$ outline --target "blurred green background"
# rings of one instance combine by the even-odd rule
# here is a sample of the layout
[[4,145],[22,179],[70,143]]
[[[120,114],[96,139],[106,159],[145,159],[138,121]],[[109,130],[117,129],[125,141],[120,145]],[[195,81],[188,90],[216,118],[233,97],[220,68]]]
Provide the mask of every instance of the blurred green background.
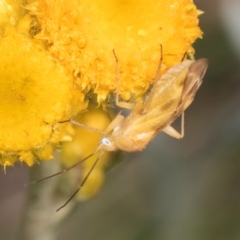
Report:
[[[87,202],[79,203],[72,213],[61,225],[58,240],[93,240],[97,239],[112,240],[215,240],[236,240],[240,238],[240,106],[240,0],[196,0],[196,6],[205,12],[200,18],[201,27],[204,32],[204,38],[195,44],[196,52],[196,58],[205,57],[210,60],[210,65],[201,87],[191,107],[186,111],[185,124],[185,136],[183,140],[176,140],[162,133],[142,152],[125,155],[122,162],[108,172],[103,190],[93,199]],[[27,190],[23,185],[28,182],[28,168],[20,165],[7,169],[7,175],[0,171],[0,239],[7,240],[16,239],[21,223],[21,218]],[[49,217],[55,214],[54,210],[49,213]]]

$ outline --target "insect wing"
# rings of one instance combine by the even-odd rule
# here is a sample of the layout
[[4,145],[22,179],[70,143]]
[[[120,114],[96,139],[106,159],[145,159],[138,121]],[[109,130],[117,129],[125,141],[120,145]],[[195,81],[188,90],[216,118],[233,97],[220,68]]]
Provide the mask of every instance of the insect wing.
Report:
[[194,98],[196,93],[201,85],[202,81],[203,78],[206,72],[208,65],[208,60],[204,58],[203,58],[193,62],[190,66],[188,72],[186,76],[185,82],[182,94],[182,101],[178,108],[177,113],[176,115],[180,115],[192,102]]
[[157,82],[152,90],[150,94],[154,96],[150,98],[152,102],[147,103],[148,99],[141,104],[145,104],[149,107],[146,110],[146,114],[139,114],[134,108],[130,115],[127,117],[122,126],[123,133],[127,135],[138,138],[138,136],[146,133],[152,132],[153,137],[157,132],[162,130],[165,126],[169,124],[170,119],[172,119],[175,114],[178,107],[182,100],[182,94],[185,82],[186,74],[187,76],[189,66],[194,62],[190,60],[187,60],[174,66],[167,71]]

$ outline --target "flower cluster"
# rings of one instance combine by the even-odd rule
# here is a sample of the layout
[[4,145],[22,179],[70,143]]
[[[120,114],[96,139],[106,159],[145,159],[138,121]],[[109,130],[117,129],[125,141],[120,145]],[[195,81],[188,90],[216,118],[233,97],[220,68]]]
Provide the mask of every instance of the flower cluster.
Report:
[[18,160],[26,163],[30,166],[34,163],[35,159],[46,160],[53,158],[53,150],[61,146],[61,142],[72,141],[79,133],[66,120],[74,118],[81,111],[87,109],[89,97],[99,105],[106,102],[110,94],[114,93],[116,89],[116,60],[113,54],[113,48],[119,60],[120,72],[120,96],[127,101],[133,96],[136,101],[142,97],[152,83],[161,57],[160,44],[163,50],[163,56],[162,72],[181,61],[184,53],[193,51],[192,45],[197,38],[201,38],[202,33],[198,25],[199,12],[191,0],[154,0],[150,2],[145,0],[111,1],[104,1],[96,0],[92,1],[66,0],[59,1],[49,0],[27,0],[24,4],[17,0],[0,0],[0,79],[1,83],[0,96],[0,125],[1,129],[0,142],[0,165],[11,166]]

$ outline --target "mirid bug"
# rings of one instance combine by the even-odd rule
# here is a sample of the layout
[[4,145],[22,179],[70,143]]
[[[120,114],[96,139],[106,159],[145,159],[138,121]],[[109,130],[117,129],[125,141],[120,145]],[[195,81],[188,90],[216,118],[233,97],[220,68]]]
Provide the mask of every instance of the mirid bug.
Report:
[[[147,98],[138,102],[135,105],[124,102],[120,102],[118,93],[119,83],[119,71],[118,60],[114,52],[116,60],[117,70],[117,84],[116,105],[120,106],[120,107],[132,109],[131,113],[126,118],[120,112],[116,117],[109,125],[103,134],[103,137],[95,151],[84,159],[63,171],[31,183],[38,182],[52,177],[68,171],[77,165],[81,163],[94,154],[99,154],[97,159],[87,174],[83,179],[79,187],[65,204],[56,210],[58,211],[67,205],[71,199],[75,196],[87,180],[92,171],[103,154],[107,151],[112,151],[121,150],[129,152],[140,151],[144,149],[148,144],[158,133],[162,131],[175,138],[179,139],[183,137],[184,133],[183,121],[184,121],[183,113],[192,102],[206,72],[208,65],[208,60],[204,58],[195,61],[193,60],[185,60],[169,69],[168,71],[159,78],[158,77],[162,60],[161,58],[153,86]],[[177,132],[171,125],[181,114],[182,117],[181,133]],[[72,124],[88,128],[91,130],[95,130],[77,122],[70,120]]]

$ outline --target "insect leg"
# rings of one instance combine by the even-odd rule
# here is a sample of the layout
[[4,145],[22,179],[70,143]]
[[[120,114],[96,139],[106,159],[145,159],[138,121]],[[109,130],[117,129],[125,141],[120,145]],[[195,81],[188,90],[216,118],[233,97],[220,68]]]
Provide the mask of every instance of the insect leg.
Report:
[[100,130],[86,125],[78,122],[74,120],[70,119],[71,120],[65,120],[58,123],[62,123],[68,122],[72,123],[74,125],[88,129],[92,131],[97,132],[103,134],[106,132]]
[[70,120],[70,122],[74,125],[88,129],[92,131],[97,132],[103,134],[105,134],[105,131],[102,131],[100,130],[86,125],[73,120]]
[[119,96],[120,82],[120,74],[119,61],[117,57],[114,49],[113,48],[113,52],[116,62],[116,98],[115,102],[116,100],[116,105],[122,108],[129,109],[131,110],[134,106],[136,104],[126,102],[122,102],[119,100]]
[[112,121],[108,126],[105,131],[102,131],[98,129],[91,127],[75,121],[74,120],[70,120],[71,123],[77,126],[85,128],[95,132],[101,133],[101,134],[105,135],[116,127],[124,118],[123,114],[122,116],[121,114],[121,110],[119,113]]
[[102,156],[103,156],[104,152],[101,152],[96,160],[89,171],[88,172],[87,174],[83,179],[81,183],[74,193],[73,192],[72,196],[60,207],[55,211],[57,212],[63,208],[71,201],[84,185],[92,172],[95,167]]
[[163,131],[170,136],[177,139],[182,139],[184,136],[184,111],[181,116],[181,133],[180,133],[176,130],[170,125],[166,126],[162,131]]
[[124,120],[124,116],[120,114],[121,112],[112,120],[112,121],[108,126],[105,131],[105,135],[106,134],[111,131]]
[[185,137],[184,136],[185,130],[185,123],[184,125],[185,117],[185,112],[182,112],[181,117],[181,138]]

